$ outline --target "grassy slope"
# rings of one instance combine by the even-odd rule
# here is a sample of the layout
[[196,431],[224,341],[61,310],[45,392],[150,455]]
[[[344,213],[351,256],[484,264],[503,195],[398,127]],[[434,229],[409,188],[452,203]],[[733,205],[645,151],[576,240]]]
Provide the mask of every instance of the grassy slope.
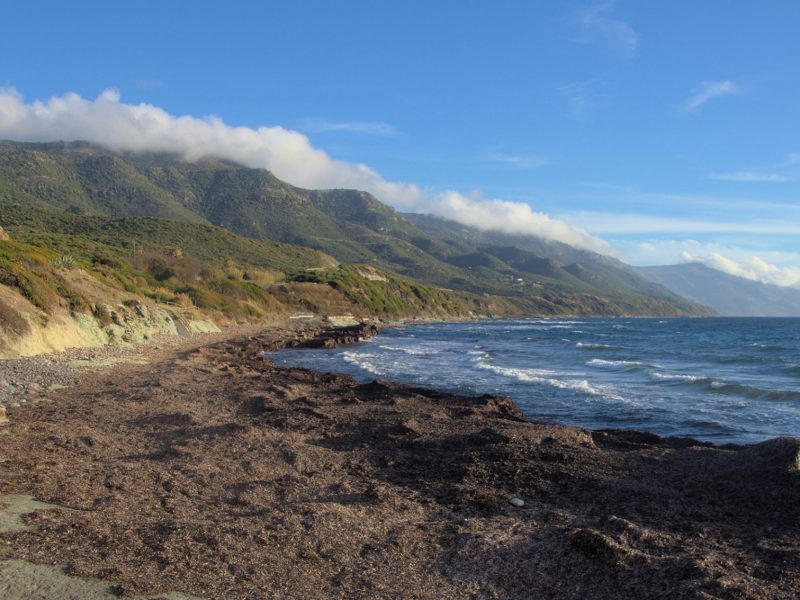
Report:
[[135,243],[138,252],[157,251],[170,253],[179,248],[185,253],[205,262],[223,262],[231,260],[252,266],[282,270],[289,270],[331,266],[337,264],[334,259],[318,251],[294,245],[246,238],[235,234],[226,229],[210,225],[139,217],[130,217],[119,219],[78,215],[21,205],[0,205],[0,222],[15,238],[37,246],[50,248],[63,254],[76,254],[88,258],[107,257],[119,260],[132,256]]
[[[186,311],[198,312],[221,323],[233,321],[262,322],[280,320],[293,313],[312,311],[320,316],[349,314],[390,319],[415,317],[466,318],[475,312],[484,314],[504,304],[488,299],[439,289],[367,266],[338,265],[331,257],[307,248],[244,238],[220,227],[156,219],[91,217],[8,204],[0,209],[0,223],[13,239],[0,242],[0,284],[19,293],[38,310],[41,320],[57,310],[89,314],[102,321],[107,316],[100,305],[109,302],[107,297],[86,294],[69,282],[77,280],[72,271],[85,270],[98,284],[92,290],[118,290],[127,301],[148,299]],[[0,302],[0,329],[18,335],[26,333],[30,326],[9,303]],[[139,240],[135,257],[133,253],[133,240]]]
[[[532,238],[497,239],[450,222],[422,221],[398,213],[366,193],[352,190],[309,191],[290,186],[263,169],[251,169],[212,159],[189,163],[165,155],[147,154],[117,154],[85,144],[24,144],[0,143],[0,205],[13,203],[60,209],[82,214],[121,217],[149,216],[206,225],[213,223],[250,238],[288,242],[320,250],[342,262],[365,263],[439,286],[468,292],[507,296],[517,306],[530,304],[574,308],[576,312],[599,310],[610,314],[655,312],[669,314],[698,313],[698,307],[637,276],[620,262],[560,244],[553,244]],[[114,237],[135,230],[133,221],[125,224],[125,230],[110,231],[104,240],[114,246]],[[475,255],[485,255],[480,265],[469,263]],[[59,240],[41,237],[37,242],[62,244]],[[509,253],[527,253],[525,257],[506,258]]]

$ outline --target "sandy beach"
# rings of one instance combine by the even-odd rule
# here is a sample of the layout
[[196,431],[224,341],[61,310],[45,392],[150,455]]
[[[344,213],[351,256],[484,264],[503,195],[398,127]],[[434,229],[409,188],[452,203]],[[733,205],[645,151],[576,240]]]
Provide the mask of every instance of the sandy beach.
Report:
[[[380,381],[360,385],[349,376],[276,367],[259,353],[300,344],[329,346],[354,342],[370,330],[308,331],[275,329],[202,338],[147,349],[141,360],[122,360],[37,389],[8,409],[9,424],[0,427],[0,501],[5,505],[0,521],[0,595],[59,598],[95,596],[70,594],[69,582],[93,580],[97,597],[325,598],[796,598],[800,587],[800,440],[783,438],[752,446],[716,447],[700,442],[631,431],[598,431],[529,422],[510,399],[492,396],[470,398]],[[45,596],[32,586],[44,584],[42,565],[61,576]]]

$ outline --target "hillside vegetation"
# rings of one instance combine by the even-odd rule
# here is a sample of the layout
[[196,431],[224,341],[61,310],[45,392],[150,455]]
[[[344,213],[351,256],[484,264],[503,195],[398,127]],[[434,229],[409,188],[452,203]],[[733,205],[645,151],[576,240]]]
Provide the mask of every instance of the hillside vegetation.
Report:
[[[332,258],[318,251],[291,245],[243,238],[219,227],[145,218],[112,219],[59,213],[11,204],[0,209],[0,220],[12,239],[0,242],[0,283],[15,289],[43,312],[57,304],[74,311],[86,311],[91,303],[72,290],[62,275],[80,269],[102,284],[129,293],[133,298],[144,297],[162,303],[207,310],[218,320],[279,318],[295,310],[306,310],[311,306],[325,314],[327,308],[314,302],[321,294],[308,291],[313,287],[324,287],[332,305],[346,312],[389,317],[463,315],[487,305],[462,294],[440,290],[370,267],[341,266]],[[370,290],[367,296],[358,290]]]
[[469,318],[498,311],[520,313],[520,309],[495,298],[439,289],[368,265],[340,265],[334,259],[318,251],[293,245],[245,238],[216,226],[139,217],[113,218],[80,215],[11,204],[0,207],[4,239],[0,239],[0,356],[116,341],[134,341],[151,334],[228,324],[233,322],[270,323],[293,317],[342,319]]
[[[215,225],[243,237],[236,243],[243,247],[257,240],[288,243],[323,252],[339,263],[362,263],[446,289],[505,298],[503,303],[524,311],[532,309],[546,313],[579,312],[589,314],[705,314],[709,311],[645,279],[618,260],[533,237],[486,233],[430,216],[399,214],[367,193],[354,190],[303,190],[284,183],[266,170],[248,168],[218,160],[187,162],[169,155],[117,153],[84,143],[23,144],[4,142],[0,144],[0,209],[13,220],[14,206],[37,207],[46,211],[114,219],[104,239],[108,245],[118,247],[124,234],[145,244],[147,222],[135,220],[148,217],[201,227]],[[8,227],[25,227],[31,243],[56,244],[58,236],[33,238],[37,224],[14,223]],[[212,229],[181,229],[176,225],[164,235],[163,247],[172,235],[187,235]],[[207,261],[217,254],[197,248],[192,255]],[[59,236],[69,224],[62,220],[56,224]],[[307,255],[297,254],[299,267]],[[263,247],[251,246],[257,254]]]
[[[410,318],[460,319],[487,316],[627,314],[697,314],[704,309],[643,279],[617,260],[532,238],[485,234],[448,221],[419,215],[401,215],[365,192],[350,190],[305,191],[281,181],[268,172],[213,160],[188,163],[166,155],[119,154],[86,144],[0,144],[0,354],[34,352],[37,339],[49,339],[47,348],[112,340],[130,341],[159,332],[212,327],[234,322],[270,323],[291,318],[329,318],[336,322],[364,318],[387,320]],[[35,340],[13,351],[13,340]]]

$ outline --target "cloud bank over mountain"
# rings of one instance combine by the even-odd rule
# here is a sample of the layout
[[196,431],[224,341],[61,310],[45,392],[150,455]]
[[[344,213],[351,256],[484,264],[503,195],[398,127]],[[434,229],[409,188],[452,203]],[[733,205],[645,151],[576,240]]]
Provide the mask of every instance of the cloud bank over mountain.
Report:
[[152,104],[125,104],[116,90],[106,90],[92,101],[74,93],[28,103],[13,89],[0,90],[0,138],[18,141],[38,142],[83,140],[100,144],[116,150],[171,152],[192,160],[208,157],[224,158],[251,167],[268,169],[291,184],[308,188],[354,188],[369,191],[381,200],[397,208],[431,213],[482,229],[534,235],[607,254],[613,252],[608,243],[564,222],[533,211],[528,204],[501,200],[482,200],[450,190],[432,197],[415,184],[388,181],[366,164],[337,160],[315,147],[305,135],[279,126],[255,128],[230,126],[217,117],[175,116]]
[[770,263],[760,257],[755,255],[739,260],[714,252],[707,256],[697,255],[685,251],[680,254],[680,259],[684,262],[701,262],[711,267],[729,274],[754,281],[786,287],[800,287],[800,269],[792,267],[781,267]]

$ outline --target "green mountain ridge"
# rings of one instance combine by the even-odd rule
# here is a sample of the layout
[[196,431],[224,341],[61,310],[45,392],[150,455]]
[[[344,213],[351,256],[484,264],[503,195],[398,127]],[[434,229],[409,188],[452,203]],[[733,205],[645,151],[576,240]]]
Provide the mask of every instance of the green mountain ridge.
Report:
[[708,310],[640,277],[627,265],[599,254],[532,237],[480,231],[434,217],[400,213],[365,192],[354,190],[304,190],[285,183],[264,169],[254,169],[211,158],[190,163],[170,155],[151,153],[118,153],[82,142],[37,144],[0,142],[0,206],[21,205],[78,215],[114,218],[148,217],[224,228],[244,238],[293,244],[320,251],[343,263],[363,263],[439,287],[471,293],[506,297],[519,306],[541,303],[550,312],[573,312],[589,314],[705,314]]

